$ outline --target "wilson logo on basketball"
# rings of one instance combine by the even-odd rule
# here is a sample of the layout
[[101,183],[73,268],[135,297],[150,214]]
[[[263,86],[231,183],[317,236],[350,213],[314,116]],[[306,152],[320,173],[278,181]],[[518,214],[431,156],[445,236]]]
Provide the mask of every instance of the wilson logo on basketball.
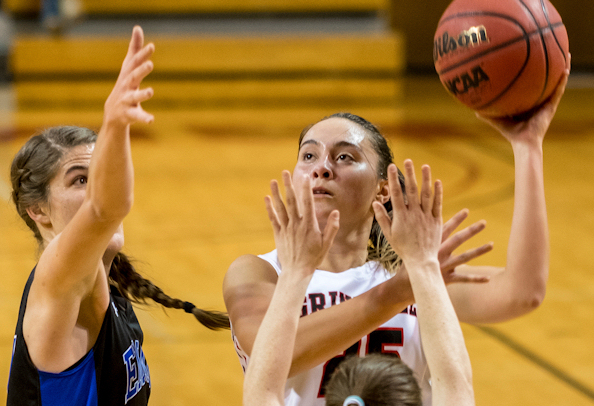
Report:
[[460,94],[464,94],[468,92],[472,89],[478,88],[481,83],[490,80],[487,74],[483,70],[480,66],[476,66],[469,72],[463,73],[462,75],[454,77],[454,78],[445,82],[446,87],[454,96]]
[[481,26],[471,27],[470,29],[462,31],[457,37],[458,38],[450,36],[448,32],[444,32],[442,36],[434,40],[433,56],[435,61],[461,48],[464,49],[477,46],[483,43],[488,43],[489,41],[486,29],[482,24]]

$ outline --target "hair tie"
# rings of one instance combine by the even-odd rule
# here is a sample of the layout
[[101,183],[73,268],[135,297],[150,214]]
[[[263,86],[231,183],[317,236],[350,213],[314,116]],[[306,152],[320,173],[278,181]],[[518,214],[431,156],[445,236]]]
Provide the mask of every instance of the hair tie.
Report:
[[187,302],[187,301],[183,303],[183,308],[186,313],[192,313],[192,311],[196,306],[190,302]]
[[343,406],[355,405],[358,406],[365,406],[365,403],[361,397],[355,395],[351,395],[346,398],[343,404]]

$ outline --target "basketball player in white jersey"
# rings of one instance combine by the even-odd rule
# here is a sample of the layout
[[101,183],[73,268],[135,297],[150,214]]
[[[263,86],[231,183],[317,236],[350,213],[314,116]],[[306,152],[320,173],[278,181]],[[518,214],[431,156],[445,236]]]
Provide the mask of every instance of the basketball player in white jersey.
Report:
[[[390,199],[387,175],[392,156],[385,140],[375,126],[360,117],[340,112],[303,130],[299,144],[299,157],[292,176],[296,190],[300,192],[304,176],[309,177],[314,197],[315,214],[322,230],[332,210],[340,211],[340,227],[326,256],[319,266],[307,289],[296,336],[285,401],[287,405],[324,405],[324,386],[332,371],[349,354],[363,355],[374,352],[394,353],[412,368],[422,387],[425,405],[430,404],[429,373],[420,344],[414,295],[406,272],[397,272],[400,261],[381,232],[374,215],[373,204],[382,203],[389,211]],[[539,306],[544,297],[548,272],[548,230],[544,195],[542,142],[565,88],[569,72],[569,62],[565,74],[550,100],[523,120],[504,119],[488,120],[511,144],[515,160],[515,203],[505,268],[466,266],[465,262],[490,250],[492,245],[487,244],[460,255],[451,254],[457,247],[484,228],[482,221],[454,234],[453,232],[468,215],[463,210],[443,225],[442,243],[438,256],[442,273],[459,320],[471,323],[488,323],[504,321],[526,314]],[[235,346],[245,369],[258,330],[271,300],[282,265],[274,251],[262,256],[245,255],[239,258],[231,265],[224,281],[224,297],[231,321]],[[452,283],[457,282],[486,282],[485,271],[491,275],[488,283]]]
[[[422,197],[419,201],[412,161],[405,161],[406,177],[406,188],[409,192],[408,205],[404,201],[395,165],[389,166],[390,195],[394,205],[393,221],[380,203],[374,205],[379,223],[406,267],[419,309],[421,332],[432,332],[421,336],[429,364],[434,374],[434,404],[441,406],[474,406],[471,368],[462,333],[440,271],[438,253],[441,237],[442,220],[441,215],[442,189],[440,181],[435,182],[435,193],[431,193],[431,174],[428,166],[423,166]],[[277,244],[277,251],[284,265],[269,308],[257,335],[244,384],[244,406],[284,406],[284,386],[289,370],[302,299],[310,280],[327,251],[338,229],[338,211],[331,211],[323,233],[319,228],[313,212],[313,195],[306,179],[297,205],[289,175],[287,171],[283,175],[287,191],[287,203],[285,208],[275,183],[267,205]],[[327,405],[407,406],[421,405],[420,389],[410,369],[396,357],[370,355],[366,358],[354,357],[340,366],[327,387]]]

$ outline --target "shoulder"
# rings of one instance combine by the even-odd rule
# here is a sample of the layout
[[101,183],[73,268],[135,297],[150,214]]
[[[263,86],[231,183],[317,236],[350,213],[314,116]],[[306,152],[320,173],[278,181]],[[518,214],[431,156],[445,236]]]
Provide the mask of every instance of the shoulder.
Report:
[[223,288],[224,289],[246,283],[265,282],[276,283],[278,278],[276,270],[269,261],[255,255],[242,255],[235,260],[230,266],[225,276]]

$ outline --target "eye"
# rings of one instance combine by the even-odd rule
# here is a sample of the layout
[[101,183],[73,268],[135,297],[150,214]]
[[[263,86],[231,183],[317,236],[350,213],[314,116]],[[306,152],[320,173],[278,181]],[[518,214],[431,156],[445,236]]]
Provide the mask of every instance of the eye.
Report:
[[77,176],[73,181],[73,184],[78,185],[83,185],[87,183],[87,177],[83,175],[79,175],[81,176]]
[[340,161],[348,161],[354,159],[351,156],[345,153],[344,154],[340,154],[337,156],[337,160]]
[[302,154],[302,160],[308,161],[314,158],[314,155],[312,153],[306,152]]

